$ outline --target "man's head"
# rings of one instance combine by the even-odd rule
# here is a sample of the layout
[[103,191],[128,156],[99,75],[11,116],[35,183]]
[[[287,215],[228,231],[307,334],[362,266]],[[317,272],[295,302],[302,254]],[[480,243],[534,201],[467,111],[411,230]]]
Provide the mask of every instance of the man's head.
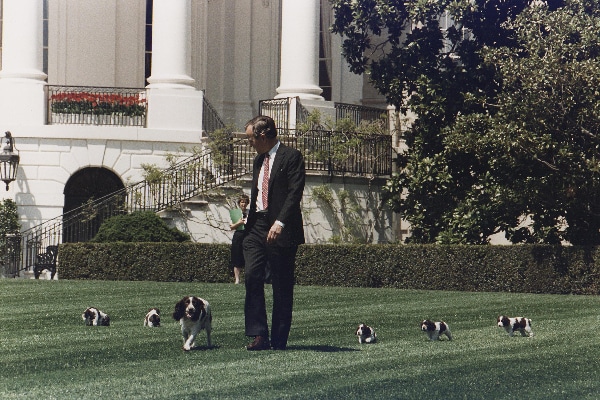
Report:
[[277,143],[277,132],[274,120],[267,116],[257,116],[246,123],[246,136],[251,146],[260,154],[267,152]]

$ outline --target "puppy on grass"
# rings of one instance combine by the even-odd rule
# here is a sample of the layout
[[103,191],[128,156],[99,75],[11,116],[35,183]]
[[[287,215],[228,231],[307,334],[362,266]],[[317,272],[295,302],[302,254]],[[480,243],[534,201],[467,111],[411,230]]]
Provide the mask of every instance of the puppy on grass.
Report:
[[160,310],[157,308],[151,308],[146,315],[144,321],[144,326],[151,327],[160,327]]
[[82,313],[82,318],[85,322],[85,326],[110,326],[110,317],[105,313],[94,307],[89,307]]
[[521,336],[525,336],[534,337],[531,326],[531,321],[529,318],[521,317],[509,317],[501,315],[497,317],[497,323],[498,327],[504,328],[510,337],[514,336],[514,332],[520,332]]
[[360,324],[357,329],[356,331],[356,335],[360,344],[367,343],[374,343],[377,341],[377,337],[375,333],[374,329],[364,324]]
[[421,322],[421,330],[426,333],[431,341],[437,340],[441,340],[441,335],[447,335],[448,340],[452,340],[452,335],[449,327],[444,321],[434,322],[426,319]]

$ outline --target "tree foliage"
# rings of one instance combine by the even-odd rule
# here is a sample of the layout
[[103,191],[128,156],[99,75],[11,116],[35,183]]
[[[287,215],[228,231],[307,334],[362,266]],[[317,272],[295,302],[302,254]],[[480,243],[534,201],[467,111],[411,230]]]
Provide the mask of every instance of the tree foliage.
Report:
[[10,235],[19,234],[21,226],[16,203],[11,199],[5,199],[0,202],[0,257],[4,257],[5,255],[7,240],[7,236]]
[[[401,111],[414,113],[415,121],[406,135],[407,151],[400,156],[399,172],[386,186],[390,204],[411,223],[413,243],[488,243],[490,235],[503,230],[512,242],[558,243],[565,240],[575,244],[600,244],[599,148],[598,123],[599,15],[600,6],[593,0],[560,0],[530,3],[522,0],[454,0],[420,1],[334,0],[335,21],[332,31],[344,35],[344,54],[354,72],[367,72],[378,90]],[[439,22],[448,17],[454,22],[445,31]]]

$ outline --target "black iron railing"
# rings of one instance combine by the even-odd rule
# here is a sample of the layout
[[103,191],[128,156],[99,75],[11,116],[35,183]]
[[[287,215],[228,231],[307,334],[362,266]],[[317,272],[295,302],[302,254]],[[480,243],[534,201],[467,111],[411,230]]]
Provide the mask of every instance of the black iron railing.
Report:
[[[36,226],[22,233],[23,253],[23,269],[30,270],[33,266],[37,255],[49,246],[67,242],[83,242],[92,239],[102,222],[112,216],[138,211],[151,211],[156,212],[177,207],[183,202],[211,189],[244,175],[249,171],[247,165],[251,166],[254,155],[248,152],[246,140],[236,140],[217,157],[208,149],[200,154],[191,157],[164,171],[157,179],[150,181],[145,180],[96,200],[87,203],[65,214]],[[227,163],[215,162],[215,159],[228,159]]]
[[283,143],[296,148],[303,153],[307,170],[325,172],[331,175],[373,176],[390,176],[392,171],[392,158],[391,135],[370,135],[358,133],[337,132],[322,130],[311,130],[309,131],[300,131],[296,133],[280,137]]
[[[269,116],[274,119],[277,127],[282,131],[296,129],[299,125],[307,120],[309,113],[298,98],[285,98],[277,99],[263,100],[259,102],[259,114]],[[389,119],[388,110],[379,108],[335,102],[334,105],[336,122],[345,119],[352,121],[355,126],[359,126],[364,123],[384,120],[386,127],[390,126]]]
[[306,121],[309,114],[308,110],[303,105],[298,97],[292,98],[272,99],[259,101],[259,115],[264,115],[273,118],[278,129],[279,134],[284,135],[289,131],[294,131],[298,125],[303,123]]
[[217,112],[207,99],[205,95],[203,98],[203,103],[202,128],[204,132],[214,132],[218,130],[222,130],[226,128],[225,124],[222,120]]
[[47,85],[48,113],[48,124],[72,124],[95,125],[130,126],[145,126],[147,110],[146,90],[133,88],[92,87]]
[[338,121],[342,119],[348,119],[358,126],[362,123],[375,121],[383,119],[387,122],[388,116],[387,110],[378,108],[342,103],[333,103],[336,111],[336,120]]

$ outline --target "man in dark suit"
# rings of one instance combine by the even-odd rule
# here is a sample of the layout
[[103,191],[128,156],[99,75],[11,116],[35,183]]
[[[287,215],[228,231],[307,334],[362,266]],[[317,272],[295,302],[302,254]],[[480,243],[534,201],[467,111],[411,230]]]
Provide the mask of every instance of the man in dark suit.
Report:
[[[245,262],[245,334],[255,339],[247,346],[247,350],[265,350],[271,348],[278,350],[286,349],[292,318],[295,261],[298,245],[305,242],[300,202],[301,203],[305,183],[305,166],[303,157],[299,151],[283,144],[278,140],[275,124],[272,118],[265,116],[258,116],[246,123],[246,133],[248,141],[258,154],[253,163],[253,176],[250,206],[243,244]],[[265,302],[264,285],[267,266],[269,266],[273,293],[273,304],[270,342]]]

